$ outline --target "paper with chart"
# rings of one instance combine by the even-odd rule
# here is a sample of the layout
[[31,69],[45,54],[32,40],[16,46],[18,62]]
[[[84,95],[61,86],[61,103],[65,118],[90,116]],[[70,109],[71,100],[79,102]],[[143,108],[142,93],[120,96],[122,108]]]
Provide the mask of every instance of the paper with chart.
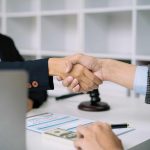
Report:
[[[51,113],[44,113],[46,114],[41,114],[36,116],[30,117],[29,116],[26,120],[26,127],[29,131],[30,130],[40,133],[47,133],[51,135],[58,136],[60,136],[64,138],[72,139],[72,141],[75,137],[75,134],[76,130],[79,125],[86,125],[90,124],[94,122],[93,120],[81,118],[73,116],[61,114]],[[131,128],[124,128],[122,129],[113,129],[113,130],[118,136],[122,134],[124,134],[133,130],[135,129]]]

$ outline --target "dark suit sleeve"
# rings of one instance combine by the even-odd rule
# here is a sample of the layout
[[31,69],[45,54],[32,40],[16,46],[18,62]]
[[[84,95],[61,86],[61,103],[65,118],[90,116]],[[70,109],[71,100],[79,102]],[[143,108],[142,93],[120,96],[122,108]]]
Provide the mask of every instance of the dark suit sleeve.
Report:
[[[22,69],[27,71],[29,75],[29,82],[31,86],[30,88],[33,90],[39,89],[43,90],[54,89],[53,81],[53,77],[49,77],[48,74],[48,59],[43,59],[39,60],[30,61],[20,62],[1,62],[0,65],[0,69],[7,69],[11,70],[18,69]],[[35,80],[38,84],[36,88],[33,84]]]
[[150,64],[148,67],[148,72],[147,85],[147,89],[146,93],[145,102],[148,104],[150,104]]
[[[24,59],[20,54],[13,40],[9,37],[5,35],[1,34],[0,35],[0,55],[1,61],[8,62],[14,62],[18,61],[19,62],[23,62],[24,60]],[[47,96],[47,91],[42,89],[37,89],[36,87],[36,91],[34,88],[34,90],[30,89],[28,91],[28,98],[33,101],[33,108],[37,108],[43,104],[47,99],[48,95]]]

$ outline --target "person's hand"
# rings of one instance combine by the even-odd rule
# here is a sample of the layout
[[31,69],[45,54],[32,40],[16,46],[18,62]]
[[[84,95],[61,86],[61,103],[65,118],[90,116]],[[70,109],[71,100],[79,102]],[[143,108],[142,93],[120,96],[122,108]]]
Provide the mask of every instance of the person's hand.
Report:
[[101,80],[103,80],[102,68],[103,59],[98,59],[95,57],[90,56],[82,54],[74,54],[76,55],[69,56],[67,57],[70,62],[74,65],[75,64],[80,64],[84,66],[91,71]]
[[78,87],[80,92],[91,91],[98,88],[98,87],[101,82],[102,81],[98,78],[91,72],[85,67],[79,64],[74,65],[74,64],[70,62],[70,61],[67,56],[66,58],[50,58],[49,61],[49,75],[52,75],[59,76],[63,79],[70,76],[70,78],[74,78],[74,81],[70,87],[71,90],[77,82],[78,86],[76,86],[77,89]]
[[91,90],[97,89],[99,85],[101,82],[101,80],[100,80],[91,72],[86,68],[79,64],[75,64],[77,65],[74,65],[72,70],[69,73],[65,74],[64,78],[66,78],[68,76],[72,76],[74,78],[74,82],[72,84],[69,88],[70,88],[71,91],[73,87],[74,89],[74,85],[73,84],[77,84],[76,83],[77,81],[80,87],[79,91],[82,92],[93,91]]
[[[94,75],[98,77],[101,81],[101,83],[100,81],[101,84],[104,79],[102,71],[102,65],[103,61],[102,59],[100,60],[94,57],[89,56],[81,54],[75,54],[77,55],[69,56],[67,57],[68,61],[73,65],[70,65],[68,68],[68,73],[72,68],[72,66],[76,64],[80,64],[84,66],[88,69],[93,72]],[[63,79],[59,76],[57,79],[60,81],[62,81],[62,84],[70,89],[74,92],[80,92],[80,87],[77,80],[72,77],[68,77],[64,79]]]
[[74,143],[75,146],[77,150],[123,150],[123,147],[121,141],[112,131],[111,126],[105,123],[95,123],[86,127],[84,127],[82,126],[77,129],[77,138]]

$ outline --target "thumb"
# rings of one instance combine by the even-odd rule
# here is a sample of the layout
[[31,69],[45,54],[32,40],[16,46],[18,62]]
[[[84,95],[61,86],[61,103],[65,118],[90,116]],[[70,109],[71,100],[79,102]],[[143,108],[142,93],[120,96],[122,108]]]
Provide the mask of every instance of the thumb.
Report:
[[76,54],[68,57],[70,62],[74,65],[75,64],[77,64],[82,63],[80,62],[82,57],[83,57],[83,54]]
[[73,66],[73,65],[71,61],[67,61],[66,64],[66,68],[65,72],[68,73],[72,70]]
[[72,70],[73,66],[73,65],[78,64],[82,64],[83,66],[83,61],[82,63],[80,58],[83,57],[83,54],[77,54],[70,56],[66,57],[67,61],[68,59],[66,66],[67,66],[66,71],[66,73],[68,73]]

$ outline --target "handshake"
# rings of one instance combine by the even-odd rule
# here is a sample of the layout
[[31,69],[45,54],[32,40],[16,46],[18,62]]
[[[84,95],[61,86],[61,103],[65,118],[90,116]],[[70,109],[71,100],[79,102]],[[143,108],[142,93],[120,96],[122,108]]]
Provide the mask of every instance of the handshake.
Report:
[[74,92],[86,92],[91,91],[98,88],[98,87],[102,82],[102,78],[103,80],[101,69],[101,65],[96,58],[81,54],[77,54],[75,55],[62,58],[50,58],[48,61],[49,71],[49,75],[52,76],[57,76],[57,78],[58,80],[63,82],[63,85],[69,89]]
[[136,66],[110,59],[100,59],[82,54],[76,54],[74,55],[62,58],[49,58],[48,63],[49,76],[57,76],[58,81],[62,81],[63,85],[69,89],[74,92],[83,92],[83,93],[97,89],[99,85],[103,83],[103,81],[110,81],[118,84],[127,88],[132,89],[135,75]]

